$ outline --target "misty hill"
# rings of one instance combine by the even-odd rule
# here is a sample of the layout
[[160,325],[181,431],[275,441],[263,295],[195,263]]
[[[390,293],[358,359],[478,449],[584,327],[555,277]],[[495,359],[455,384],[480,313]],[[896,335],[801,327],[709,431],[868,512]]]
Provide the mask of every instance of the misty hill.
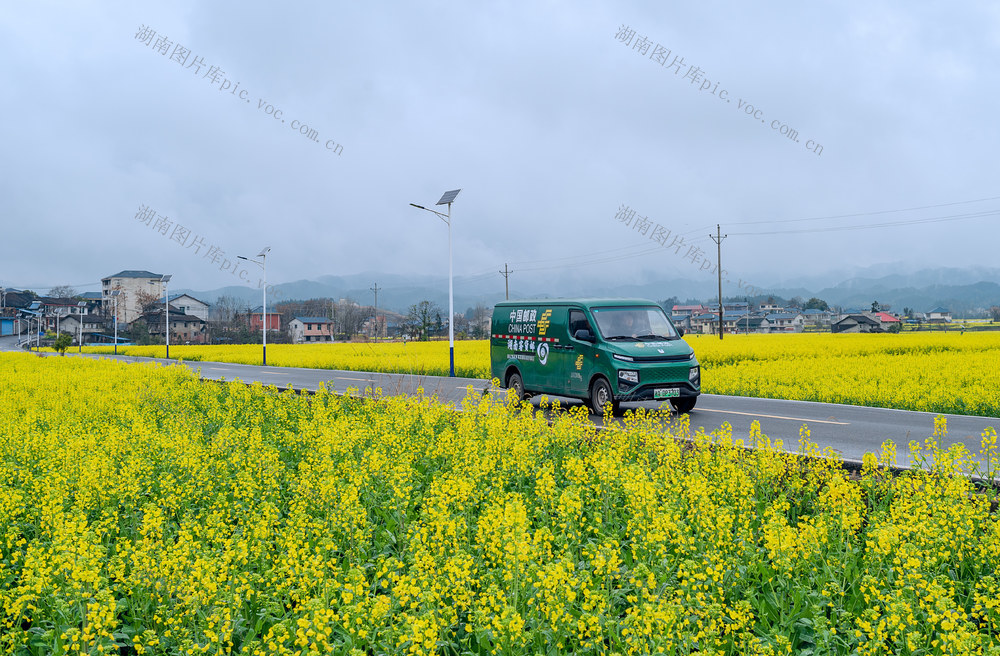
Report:
[[[819,297],[835,307],[868,307],[875,300],[900,311],[906,306],[923,313],[937,306],[948,307],[955,315],[1000,304],[1000,269],[977,268],[939,268],[867,277],[852,277],[835,284],[818,285],[819,279],[800,280],[796,286],[779,286],[768,289],[766,293],[782,299]],[[406,276],[368,272],[342,276],[326,275],[314,280],[303,280],[278,284],[268,295],[268,306],[281,301],[328,297],[334,299],[349,298],[363,305],[371,305],[375,299],[371,289],[377,281],[379,287],[378,302],[380,307],[403,313],[414,303],[427,299],[447,309],[447,278],[439,276]],[[671,297],[709,301],[717,296],[717,284],[710,278],[698,280],[667,278],[619,284],[590,282],[586,280],[567,278],[553,282],[547,277],[528,278],[511,276],[511,298],[574,296],[596,296],[635,297],[661,300]],[[503,277],[454,278],[456,313],[479,304],[492,305],[504,299]],[[223,295],[235,296],[253,306],[260,305],[261,291],[251,286],[230,286],[212,290],[183,290],[208,303]],[[725,297],[742,297],[735,285],[725,285],[723,291]]]

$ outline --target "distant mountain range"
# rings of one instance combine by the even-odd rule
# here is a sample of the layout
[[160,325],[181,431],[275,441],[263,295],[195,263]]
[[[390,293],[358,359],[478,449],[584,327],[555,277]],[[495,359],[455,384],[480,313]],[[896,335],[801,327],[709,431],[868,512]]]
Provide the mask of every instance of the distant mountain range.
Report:
[[[801,279],[796,286],[778,286],[767,289],[766,294],[781,299],[819,297],[832,306],[866,308],[874,301],[900,312],[905,306],[922,313],[940,305],[947,308],[956,316],[1000,304],[1000,269],[982,268],[938,268],[871,276],[885,269],[884,265],[832,285],[832,276]],[[277,284],[268,295],[269,307],[282,301],[329,297],[335,299],[349,298],[363,305],[370,305],[374,302],[373,285],[379,283],[378,305],[405,314],[411,305],[427,299],[447,309],[447,277],[405,276],[370,272],[343,276],[326,275],[316,279]],[[549,278],[529,280],[512,276],[511,299],[570,296],[649,298],[657,301],[676,296],[681,302],[689,300],[710,301],[717,295],[717,284],[709,278],[697,281],[683,278],[651,280],[618,284],[595,284],[568,278],[556,281]],[[455,277],[455,312],[463,312],[479,303],[490,306],[504,299],[503,278],[492,279]],[[212,290],[181,290],[209,303],[224,295],[233,296],[255,306],[260,304],[261,292],[253,287],[230,286]],[[723,295],[742,298],[735,284],[723,287]]]

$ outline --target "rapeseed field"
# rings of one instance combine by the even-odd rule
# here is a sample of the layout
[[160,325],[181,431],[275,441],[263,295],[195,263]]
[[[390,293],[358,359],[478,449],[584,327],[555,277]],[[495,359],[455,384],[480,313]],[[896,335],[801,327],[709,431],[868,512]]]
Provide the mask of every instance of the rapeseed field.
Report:
[[[713,336],[686,336],[702,366],[702,392],[718,394],[826,402],[965,415],[1000,416],[1000,332],[958,333],[927,332],[900,334],[828,334],[727,335],[722,341]],[[448,375],[448,344],[444,342],[413,342],[409,343],[269,345],[268,360],[271,365],[438,375]],[[243,345],[235,346],[171,346],[172,356],[191,361],[220,361],[247,364],[260,364],[261,346]],[[461,377],[486,378],[490,376],[488,341],[456,341],[456,374]],[[162,358],[164,346],[119,348],[120,353]],[[110,353],[112,348],[96,347],[88,351]]]
[[[447,376],[449,372],[449,346],[447,341],[409,342],[349,343],[268,344],[268,366],[295,367]],[[261,365],[263,348],[259,345],[170,345],[171,357],[188,361],[216,361],[240,364]],[[461,377],[488,379],[490,375],[489,340],[455,341],[455,359],[456,375]],[[165,357],[165,346],[127,346],[118,348],[118,353],[143,357]],[[86,352],[107,354],[114,352],[114,346],[87,347]]]
[[[427,398],[362,398],[321,393],[309,397],[253,384],[199,382],[186,368],[0,353],[0,653],[29,654],[744,654],[1000,654],[1000,535],[995,492],[963,475],[969,454],[936,448],[945,422],[928,427],[929,439],[902,446],[925,468],[890,476],[898,447],[888,443],[852,477],[830,453],[818,454],[803,426],[800,455],[784,453],[755,427],[744,441],[725,425],[708,435],[691,431],[685,419],[650,413],[628,415],[621,430],[598,432],[581,410],[555,414],[551,425],[529,407],[484,397],[464,413]],[[984,477],[996,476],[996,431],[982,434]]]

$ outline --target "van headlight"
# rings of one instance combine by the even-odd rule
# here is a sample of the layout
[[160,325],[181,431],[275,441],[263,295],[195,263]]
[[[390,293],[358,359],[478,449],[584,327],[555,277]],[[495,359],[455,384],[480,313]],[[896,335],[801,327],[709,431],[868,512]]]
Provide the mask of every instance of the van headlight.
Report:
[[632,370],[620,370],[618,374],[619,380],[633,384],[633,385],[638,384],[639,380],[639,375],[638,371]]
[[632,357],[615,353],[613,353],[612,356],[614,359],[627,362],[633,362],[634,360]]
[[689,381],[696,387],[700,387],[700,366],[695,366],[690,368],[689,373]]

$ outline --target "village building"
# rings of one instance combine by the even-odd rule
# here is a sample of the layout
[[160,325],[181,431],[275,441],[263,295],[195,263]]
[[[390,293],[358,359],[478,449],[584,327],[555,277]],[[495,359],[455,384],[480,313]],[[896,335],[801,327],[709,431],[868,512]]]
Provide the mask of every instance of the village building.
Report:
[[[142,270],[125,270],[102,279],[102,299],[109,314],[116,314],[120,325],[130,323],[139,317],[143,312],[142,303],[143,299],[156,298],[163,299],[166,290],[162,275]],[[116,297],[111,296],[111,291],[119,291],[120,295]]]
[[859,333],[882,332],[882,327],[879,321],[865,314],[850,314],[838,320],[831,325],[831,331],[834,333]]
[[331,319],[320,317],[295,317],[289,324],[289,330],[293,343],[329,342],[333,342],[333,323]]

